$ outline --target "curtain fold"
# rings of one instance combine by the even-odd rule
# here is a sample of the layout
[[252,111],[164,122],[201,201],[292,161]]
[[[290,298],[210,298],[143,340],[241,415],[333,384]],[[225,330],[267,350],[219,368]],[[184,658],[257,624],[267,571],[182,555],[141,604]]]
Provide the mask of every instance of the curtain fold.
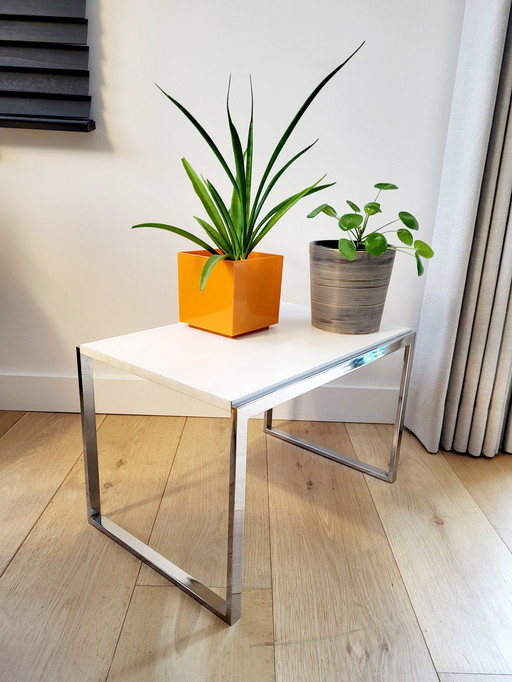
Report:
[[511,351],[506,322],[510,300],[510,284],[512,280],[512,232],[509,221],[512,186],[512,125],[510,121],[512,85],[511,44],[508,38],[505,50],[496,107],[473,242],[447,395],[441,444],[444,449],[492,456],[499,450],[510,386]]
[[503,446],[506,452],[512,452],[512,405],[511,403],[509,410],[507,421]]
[[510,222],[512,183],[512,123],[509,118],[512,89],[511,36],[506,37],[511,0],[467,0],[441,183],[433,244],[436,255],[429,267],[412,376],[406,423],[432,453],[440,448],[491,456],[501,448],[511,452],[512,433],[510,400],[512,373],[512,304],[511,293],[512,271],[512,229]]

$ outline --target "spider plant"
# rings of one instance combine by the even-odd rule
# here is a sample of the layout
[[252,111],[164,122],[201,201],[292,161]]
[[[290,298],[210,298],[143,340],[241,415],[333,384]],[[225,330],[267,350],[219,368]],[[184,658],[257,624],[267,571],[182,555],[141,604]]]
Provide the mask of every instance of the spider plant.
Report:
[[204,139],[217,159],[232,185],[231,201],[225,202],[213,182],[200,176],[185,158],[181,160],[187,175],[208,216],[209,220],[194,216],[197,222],[214,244],[214,247],[189,231],[173,225],[151,222],[135,225],[134,228],[149,227],[164,229],[187,238],[211,254],[204,264],[200,279],[200,289],[203,289],[213,268],[221,260],[244,260],[279,220],[298,202],[305,197],[329,187],[334,183],[322,184],[324,177],[280,202],[265,212],[264,207],[270,193],[285,171],[314,145],[316,141],[301,150],[271,176],[272,171],[282,150],[301,118],[321,90],[358,51],[363,46],[363,42],[346,60],[325,77],[306,99],[278,142],[258,183],[253,181],[253,95],[251,83],[251,106],[250,117],[244,149],[239,133],[232,120],[229,104],[230,85],[228,89],[226,107],[234,164],[232,169],[212,138],[198,121],[180,102],[157,86],[162,92],[188,119]]
[[[373,186],[379,191],[374,200],[364,205],[363,210],[350,200],[345,201],[354,212],[339,216],[334,208],[327,204],[322,204],[308,214],[307,218],[313,218],[322,213],[336,219],[341,230],[345,232],[349,238],[339,238],[338,246],[340,253],[348,260],[355,260],[359,251],[365,251],[372,256],[378,257],[389,249],[404,252],[415,257],[418,277],[422,275],[425,270],[421,258],[429,259],[433,257],[434,253],[430,246],[421,240],[415,239],[411,231],[417,231],[419,227],[418,221],[410,212],[400,211],[397,218],[369,232],[368,223],[371,216],[381,213],[381,205],[378,201],[381,191],[395,190],[399,188],[393,183],[378,183]],[[388,233],[395,233],[401,243],[397,246],[390,244],[384,234]],[[403,224],[397,229],[383,229],[397,223]]]

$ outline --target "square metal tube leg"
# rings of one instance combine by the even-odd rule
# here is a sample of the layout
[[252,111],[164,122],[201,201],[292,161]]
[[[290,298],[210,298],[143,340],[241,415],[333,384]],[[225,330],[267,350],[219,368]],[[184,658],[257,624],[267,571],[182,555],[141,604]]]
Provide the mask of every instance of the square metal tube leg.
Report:
[[387,482],[392,483],[396,480],[403,429],[406,400],[412,361],[414,334],[412,334],[404,348],[404,355],[397,409],[395,421],[389,462],[387,470],[381,469],[351,457],[273,427],[272,423],[273,415],[272,409],[265,411],[264,428],[265,432],[280,439],[327,458]]
[[84,460],[88,513],[89,519],[101,513],[99,474],[96,427],[96,419],[93,374],[93,363],[92,359],[81,354],[77,348],[77,356],[82,427],[84,450]]
[[77,350],[77,357],[84,450],[85,473],[89,522],[212,612],[230,625],[240,619],[243,569],[243,547],[248,417],[233,408],[230,445],[229,501],[226,599],[224,599],[150,547],[101,514],[100,488],[93,376],[93,360]]
[[246,485],[247,453],[248,418],[233,407],[232,411],[230,457],[229,495],[228,547],[227,576],[227,617],[229,623],[235,623],[241,616],[241,606],[243,569],[244,527]]

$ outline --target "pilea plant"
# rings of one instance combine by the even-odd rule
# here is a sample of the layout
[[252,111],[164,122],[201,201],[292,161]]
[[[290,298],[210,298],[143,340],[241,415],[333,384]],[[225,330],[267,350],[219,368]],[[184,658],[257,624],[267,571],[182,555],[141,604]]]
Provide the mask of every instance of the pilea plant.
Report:
[[[424,270],[422,258],[429,259],[435,254],[430,246],[423,241],[414,238],[413,232],[419,229],[418,221],[410,212],[400,211],[397,218],[369,232],[368,224],[370,217],[382,212],[381,205],[378,201],[381,191],[395,190],[399,188],[393,183],[378,183],[373,186],[379,191],[374,200],[364,205],[362,211],[354,202],[347,200],[346,202],[353,212],[338,216],[337,211],[331,206],[327,204],[322,204],[308,214],[307,218],[313,218],[322,213],[337,220],[339,226],[348,236],[339,239],[338,246],[340,252],[347,260],[356,260],[357,252],[364,250],[373,256],[378,257],[389,249],[406,253],[415,257],[419,276],[423,274]],[[385,234],[395,233],[401,244],[397,245],[390,244]],[[396,229],[384,229],[399,222],[403,225]]]

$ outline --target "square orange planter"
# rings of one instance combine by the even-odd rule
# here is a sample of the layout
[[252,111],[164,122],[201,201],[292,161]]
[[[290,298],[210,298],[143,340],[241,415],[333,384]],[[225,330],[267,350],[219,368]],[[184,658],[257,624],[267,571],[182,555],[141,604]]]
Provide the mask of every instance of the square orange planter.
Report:
[[270,326],[278,322],[282,274],[283,256],[256,252],[252,252],[246,260],[238,261],[221,261],[215,265],[203,291],[199,289],[200,274],[206,261],[210,254],[204,250],[178,253],[179,321],[201,329],[232,337]]

